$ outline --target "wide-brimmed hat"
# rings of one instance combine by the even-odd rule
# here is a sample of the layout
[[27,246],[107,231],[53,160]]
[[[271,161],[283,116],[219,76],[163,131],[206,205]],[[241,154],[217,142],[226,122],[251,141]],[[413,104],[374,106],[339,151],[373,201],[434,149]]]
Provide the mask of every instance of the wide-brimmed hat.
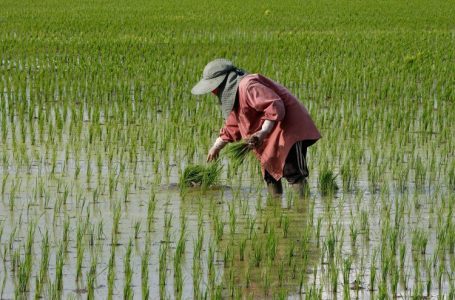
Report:
[[226,59],[215,59],[207,64],[204,69],[202,79],[192,88],[191,93],[195,95],[200,95],[208,93],[216,89],[223,81],[228,73],[236,69],[232,62]]
[[226,59],[215,59],[207,64],[203,72],[203,77],[191,90],[192,94],[199,95],[210,92],[218,88],[217,96],[218,96],[221,106],[221,110],[224,118],[227,118],[234,106],[236,100],[236,96],[239,83],[242,78],[248,74],[244,71],[235,67],[232,62]]

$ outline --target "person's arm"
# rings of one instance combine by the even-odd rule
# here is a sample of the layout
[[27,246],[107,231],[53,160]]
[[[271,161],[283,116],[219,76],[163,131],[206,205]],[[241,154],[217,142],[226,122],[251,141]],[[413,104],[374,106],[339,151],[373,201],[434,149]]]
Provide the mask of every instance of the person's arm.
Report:
[[215,142],[209,150],[207,157],[207,162],[209,162],[218,158],[219,153],[225,146],[228,142],[223,140],[221,137],[218,137]]
[[274,121],[269,120],[265,120],[262,126],[261,130],[258,131],[251,136],[248,141],[249,146],[253,148],[261,145],[263,141],[270,133],[273,129],[275,125],[276,122]]
[[237,141],[241,139],[241,136],[236,119],[235,120],[235,115],[231,112],[226,121],[224,127],[220,130],[220,134],[210,149],[207,156],[207,162],[217,159],[220,151],[225,147],[227,143]]
[[260,130],[256,132],[250,137],[249,141],[250,147],[257,147],[261,145],[264,140],[274,128],[275,124],[283,119],[285,115],[285,109],[284,104],[279,95],[275,93],[275,91],[260,83],[252,83],[247,90],[248,94],[247,97],[248,105],[257,111],[262,113],[262,118],[264,121]]

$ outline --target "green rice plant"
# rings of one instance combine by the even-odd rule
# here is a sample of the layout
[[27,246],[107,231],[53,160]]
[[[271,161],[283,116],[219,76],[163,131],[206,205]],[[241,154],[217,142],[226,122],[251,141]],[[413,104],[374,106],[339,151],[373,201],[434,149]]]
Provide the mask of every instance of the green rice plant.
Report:
[[163,240],[166,242],[170,242],[171,238],[169,237],[171,236],[170,231],[172,227],[172,222],[173,216],[171,213],[167,213],[167,211],[164,216],[164,231]]
[[76,246],[76,280],[77,282],[80,278],[81,280],[82,272],[82,265],[84,257],[85,245],[84,237],[85,231],[85,230],[84,226],[80,223],[78,223],[77,228],[77,232],[76,237],[77,235]]
[[60,245],[56,256],[56,264],[55,279],[54,284],[55,282],[55,287],[59,294],[63,291],[63,273],[64,259],[63,245]]
[[[427,298],[431,298],[432,279],[432,263],[431,259],[428,259],[426,262],[425,266],[426,272],[426,296]],[[453,271],[453,268],[452,269]]]
[[87,299],[95,299],[94,291],[95,289],[96,280],[97,260],[96,255],[93,255],[91,259],[90,266],[90,268],[87,275]]
[[406,245],[405,243],[401,243],[399,249],[399,259],[400,269],[402,270],[404,269],[404,265],[406,256]]
[[333,261],[329,263],[329,271],[330,285],[332,293],[336,293],[338,289],[338,280],[339,270],[334,261]]
[[412,243],[414,250],[418,251],[422,254],[425,254],[426,252],[426,247],[428,242],[428,238],[426,233],[421,229],[418,228],[414,230],[412,236]]
[[318,183],[320,191],[322,196],[332,195],[338,190],[338,186],[335,180],[337,176],[332,173],[334,172],[327,167],[329,166],[324,166],[320,172],[319,175],[318,179]]
[[350,232],[351,242],[353,247],[355,247],[358,233],[358,230],[355,223],[355,219],[353,217],[351,212],[351,220],[352,220],[349,226]]
[[156,202],[155,195],[156,194],[152,193],[148,202],[147,209],[147,228],[148,232],[152,232],[153,218],[156,207]]
[[391,273],[391,290],[394,297],[395,299],[397,296],[398,291],[399,273],[397,268],[392,268]]
[[220,216],[216,213],[214,217],[215,235],[215,240],[219,242],[220,241],[221,241],[223,237],[224,227],[224,222],[222,221]]
[[244,261],[246,245],[247,241],[247,239],[246,237],[242,239],[239,244],[239,259],[240,261]]
[[333,229],[331,225],[329,228],[328,234],[325,241],[324,245],[328,255],[328,258],[332,260],[335,256],[336,238],[336,234],[334,229]]
[[321,230],[322,218],[320,215],[317,220],[316,234],[317,248],[319,248],[320,244],[320,236]]
[[299,294],[302,295],[304,291],[304,287],[305,273],[303,270],[302,272],[300,272],[299,280],[298,285]]
[[43,238],[41,242],[41,260],[40,265],[39,272],[36,277],[35,294],[35,299],[39,299],[42,295],[42,292],[43,286],[46,281],[48,277],[49,259],[50,250],[49,237],[48,231],[46,229],[46,231]]
[[377,254],[377,250],[374,250],[373,253],[372,258],[370,262],[370,275],[369,284],[370,288],[369,289],[370,291],[374,291],[375,287],[376,276],[376,272],[377,272],[375,263],[376,261]]
[[[207,259],[208,287],[206,288],[213,292],[213,288],[215,287],[216,275],[214,263],[215,255],[215,248],[213,244],[210,244],[208,248]],[[195,277],[194,275],[198,275],[200,273],[194,272],[199,270],[195,270],[194,265],[198,262],[194,258],[193,263],[193,281],[197,281],[196,282],[196,283],[200,283],[200,278]]]
[[230,234],[233,235],[236,233],[237,218],[235,210],[234,204],[232,201],[231,204],[228,204],[229,216],[229,222]]
[[184,232],[180,234],[180,237],[177,243],[177,245],[175,251],[175,256],[179,258],[179,259],[183,259],[186,247],[186,243],[185,236]]
[[[6,171],[3,175],[2,180],[2,195],[3,197],[5,193],[5,189],[6,185],[9,175],[8,171],[7,173]],[[5,151],[4,153],[6,153]]]
[[453,161],[448,172],[448,179],[449,187],[450,189],[455,190],[455,164]]
[[149,285],[148,283],[149,279],[149,273],[150,251],[150,246],[151,242],[150,237],[147,237],[144,251],[141,258],[141,291],[142,299],[144,300],[148,300],[150,296]]
[[160,245],[159,254],[159,278],[160,294],[164,296],[164,289],[166,284],[167,270],[167,248],[166,244],[162,244]]
[[134,239],[138,239],[139,237],[139,235],[141,227],[141,223],[139,220],[135,222],[134,225]]
[[247,264],[245,274],[245,287],[248,288],[250,287],[251,281],[251,273],[250,266],[251,265]]
[[348,258],[343,259],[343,283],[344,287],[348,287],[349,290],[349,281],[351,268],[352,262],[351,257],[346,257]]
[[419,156],[415,161],[415,174],[414,178],[415,182],[415,185],[417,189],[421,189],[424,187],[425,183],[426,173],[427,171],[425,167],[422,162],[421,158]]
[[288,264],[288,266],[291,266],[293,259],[295,256],[295,251],[296,243],[293,241],[291,241],[287,250]]
[[252,241],[252,264],[253,262],[254,266],[259,267],[263,257],[263,249],[262,242],[259,240],[258,240],[256,235],[255,235]]
[[262,277],[264,293],[265,296],[268,296],[269,294],[269,293],[271,282],[269,269],[266,266],[262,271],[261,277]]
[[132,279],[133,271],[131,265],[132,244],[132,240],[130,240],[127,248],[124,260],[124,269],[125,279],[123,291],[123,298],[126,299],[133,299],[134,297],[134,293],[132,287]]
[[225,248],[223,255],[224,266],[225,268],[230,267],[232,266],[233,262],[233,257],[232,244],[228,244]]
[[286,238],[288,237],[289,226],[290,226],[289,216],[285,215],[283,221],[283,237]]
[[248,231],[248,239],[250,239],[251,241],[254,231],[255,227],[255,223],[256,219],[254,218],[250,218],[252,219],[248,219],[247,223]]
[[174,258],[174,286],[175,294],[177,299],[181,299],[183,288],[183,284],[182,265],[181,267],[182,262],[182,258],[176,251]]
[[232,143],[226,148],[225,153],[230,162],[230,166],[231,165],[233,170],[238,170],[238,169],[244,162],[247,156],[251,149],[246,141],[240,141],[238,142]]
[[[201,267],[200,260],[195,257],[193,257],[192,269],[193,291],[193,297],[196,299],[200,297],[200,287],[202,279],[202,272]],[[211,288],[211,293],[213,289],[215,284],[215,274],[213,264],[213,260],[214,258],[210,256],[215,254],[212,251],[210,247],[209,250],[209,256],[208,254],[209,259],[208,263],[209,263],[208,269],[209,285]]]
[[381,281],[378,286],[378,291],[377,298],[380,299],[388,299],[389,295],[388,289],[387,286],[387,282],[383,281]]
[[97,228],[97,239],[100,240],[104,240],[105,238],[104,228],[103,224],[103,220],[102,220],[98,223]]
[[65,253],[67,252],[69,240],[69,230],[70,222],[68,218],[65,218],[63,225],[63,235],[62,240],[64,245],[64,249]]
[[274,261],[277,253],[278,247],[278,239],[276,236],[274,228],[272,226],[269,231],[267,235],[266,246],[266,250],[267,256],[269,260]]
[[278,286],[281,287],[283,286],[284,277],[285,275],[285,270],[284,263],[282,260],[280,264],[279,263],[278,273],[277,271],[278,282]]
[[112,235],[113,242],[116,244],[117,242],[117,236],[119,233],[119,228],[120,220],[122,212],[121,204],[118,201],[114,206],[113,216]]
[[199,186],[203,188],[207,188],[215,185],[219,182],[219,178],[221,174],[222,168],[221,162],[218,160],[206,166],[198,165],[188,165],[185,169],[180,179],[180,188]]
[[110,256],[108,264],[108,272],[107,277],[108,293],[107,298],[109,299],[113,299],[113,295],[115,282],[115,274],[116,270],[115,263],[115,257],[116,253],[115,249],[116,249],[114,245],[111,246]]
[[199,259],[201,255],[203,244],[203,230],[199,231],[199,232],[198,236],[196,240],[193,244],[193,256],[197,257]]

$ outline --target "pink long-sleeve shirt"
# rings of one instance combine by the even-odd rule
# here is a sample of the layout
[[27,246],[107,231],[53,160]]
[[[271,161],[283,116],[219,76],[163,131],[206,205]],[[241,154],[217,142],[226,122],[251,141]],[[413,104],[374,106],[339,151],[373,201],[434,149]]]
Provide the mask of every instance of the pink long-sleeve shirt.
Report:
[[283,176],[283,170],[286,158],[292,146],[299,141],[307,141],[311,144],[317,141],[321,136],[305,107],[283,86],[259,74],[249,74],[240,81],[238,88],[238,102],[234,107],[227,119],[224,126],[220,131],[220,136],[224,141],[231,142],[249,138],[253,134],[261,129],[264,120],[271,120],[276,122],[274,128],[261,145],[253,150],[261,164],[263,175],[265,170],[277,180]]

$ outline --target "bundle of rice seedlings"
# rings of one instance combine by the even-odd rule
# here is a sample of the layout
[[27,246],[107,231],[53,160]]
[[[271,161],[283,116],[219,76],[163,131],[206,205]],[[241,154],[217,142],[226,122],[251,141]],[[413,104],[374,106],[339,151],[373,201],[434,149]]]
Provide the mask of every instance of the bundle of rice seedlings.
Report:
[[333,195],[338,189],[338,186],[335,180],[336,179],[336,175],[334,175],[333,171],[328,168],[329,167],[324,167],[319,174],[319,185],[320,191],[323,196],[329,195]]
[[246,141],[241,141],[239,142],[233,143],[227,147],[226,152],[225,150],[226,155],[230,161],[231,165],[235,171],[240,165],[242,165],[245,159],[250,151],[250,147]]
[[188,165],[185,169],[180,180],[181,187],[191,187],[200,186],[206,188],[214,185],[218,183],[222,168],[222,166],[218,160],[206,166],[200,165]]

